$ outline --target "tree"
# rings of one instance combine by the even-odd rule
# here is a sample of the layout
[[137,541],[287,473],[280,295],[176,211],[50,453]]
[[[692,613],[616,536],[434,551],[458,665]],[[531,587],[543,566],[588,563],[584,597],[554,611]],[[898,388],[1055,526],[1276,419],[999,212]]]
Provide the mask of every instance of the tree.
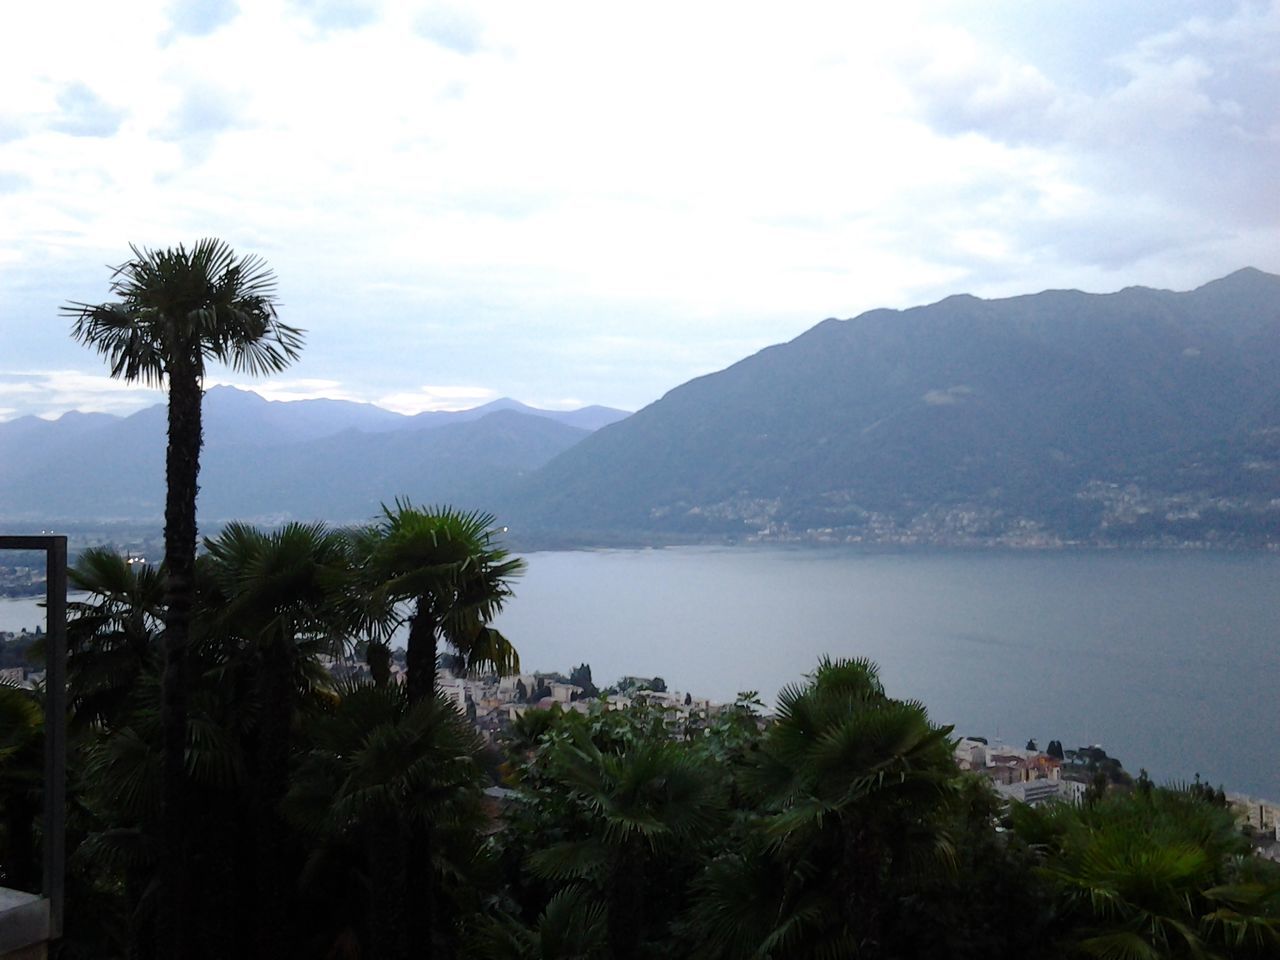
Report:
[[[413,873],[412,837],[430,829],[438,835],[431,855],[442,873],[464,882],[481,859],[479,827],[484,823],[480,791],[486,777],[476,758],[480,750],[479,738],[451,704],[440,698],[410,703],[406,688],[396,683],[381,687],[348,681],[338,684],[333,702],[312,718],[307,731],[312,744],[296,771],[284,808],[288,821],[312,839],[314,851],[303,877],[303,895],[316,906],[300,937],[313,941],[292,953],[296,956],[358,956],[382,958],[429,955],[431,939],[412,945],[405,935],[414,931],[412,912],[418,908],[407,881]],[[456,888],[438,891],[441,898],[464,893],[467,883],[455,883]],[[353,937],[361,946],[352,950]]]
[[583,698],[594,699],[599,695],[599,691],[593,681],[590,665],[584,662],[570,671],[569,683],[582,689]]
[[291,523],[269,534],[244,524],[232,523],[215,539],[205,539],[213,595],[206,600],[213,610],[211,626],[237,657],[246,661],[257,681],[252,780],[257,890],[256,944],[259,957],[274,958],[286,953],[288,933],[280,890],[289,882],[284,849],[285,829],[278,812],[289,786],[291,734],[302,690],[315,685],[320,678],[306,673],[315,660],[305,654],[344,648],[359,619],[356,602],[349,596],[354,580],[347,537],[320,524]]
[[386,619],[394,619],[394,604],[411,604],[406,659],[408,696],[412,702],[435,697],[436,669],[441,642],[450,644],[462,658],[468,672],[484,666],[505,674],[519,670],[518,655],[504,636],[488,624],[512,594],[511,581],[524,570],[524,563],[496,545],[493,515],[442,508],[432,511],[420,510],[407,501],[397,501],[394,509],[384,506],[382,519],[355,534],[355,547],[364,561],[372,592],[383,602]]
[[688,744],[669,738],[661,709],[641,704],[628,711],[603,711],[597,703],[588,717],[574,712],[544,711],[544,729],[534,757],[523,767],[527,817],[554,811],[554,821],[542,823],[552,841],[532,849],[527,862],[535,876],[557,887],[547,909],[560,896],[573,896],[583,910],[594,909],[603,913],[609,957],[653,956],[652,945],[666,939],[663,901],[683,902],[680,863],[707,838],[716,836],[721,819],[717,769]]
[[198,949],[185,932],[183,919],[190,911],[187,871],[184,862],[189,830],[197,829],[186,803],[188,789],[184,758],[187,738],[186,659],[194,598],[194,573],[197,535],[196,504],[202,431],[202,384],[207,362],[214,359],[253,376],[280,371],[299,355],[303,331],[279,322],[275,301],[275,277],[263,260],[253,256],[238,256],[221,240],[204,239],[191,246],[152,250],[131,245],[132,258],[114,270],[109,287],[116,300],[99,304],[71,302],[62,311],[73,319],[72,337],[107,358],[112,377],[168,387],[168,437],[166,455],[164,646],[162,697],[164,776],[161,954],[173,958],[194,956]]
[[703,944],[696,955],[710,957],[817,957],[901,955],[884,943],[895,931],[891,913],[899,894],[954,860],[954,849],[941,824],[959,777],[951,754],[950,727],[933,726],[922,704],[889,699],[870,661],[823,659],[807,684],[786,686],[778,695],[778,720],[769,728],[743,777],[760,812],[737,848],[711,865],[702,878],[692,920]]
[[1249,957],[1276,956],[1280,946],[1280,876],[1272,865],[1247,856],[1248,847],[1230,814],[1191,789],[1175,790],[1156,788],[1125,793],[1114,792],[1088,806],[1050,805],[1039,809],[1016,804],[1011,812],[1014,831],[1044,858],[1040,872],[1054,891],[1063,944],[1073,956],[1174,958],[1210,956]]
[[1032,751],[1038,752],[1039,749],[1034,738],[1028,740],[1025,750]]
[[68,603],[68,679],[72,729],[78,733],[90,727],[111,730],[126,717],[128,704],[145,675],[156,673],[163,613],[164,580],[162,572],[148,565],[130,564],[124,557],[104,548],[90,548],[82,553],[67,573],[73,589],[89,594],[86,599]]
[[[370,579],[371,595],[384,606],[386,619],[394,622],[396,604],[411,604],[406,657],[408,704],[435,701],[436,673],[440,643],[448,643],[462,657],[469,672],[483,666],[506,674],[519,670],[518,654],[504,636],[488,624],[512,594],[511,583],[525,565],[496,544],[495,518],[490,514],[442,509],[423,511],[406,501],[397,501],[394,509],[384,506],[381,519],[354,535],[354,544]],[[432,956],[431,936],[435,896],[432,862],[432,824],[429,816],[409,839],[410,853],[406,876],[410,948]]]

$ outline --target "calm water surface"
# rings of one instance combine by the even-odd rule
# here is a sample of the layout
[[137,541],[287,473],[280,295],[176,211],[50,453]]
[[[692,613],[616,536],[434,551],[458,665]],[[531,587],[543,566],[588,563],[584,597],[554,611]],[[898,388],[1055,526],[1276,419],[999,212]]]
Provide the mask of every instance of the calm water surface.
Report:
[[[525,669],[565,670],[585,660],[602,686],[623,675],[662,675],[672,687],[727,701],[739,690],[757,690],[770,702],[783,684],[800,680],[823,655],[869,657],[879,664],[890,695],[923,700],[935,720],[956,725],[957,732],[999,737],[1014,744],[1060,738],[1067,747],[1099,742],[1133,773],[1145,766],[1156,779],[1204,777],[1233,789],[1280,799],[1280,642],[1280,556],[1186,553],[1119,554],[875,553],[829,550],[679,548],[667,550],[535,553],[499,625],[519,649]],[[0,630],[32,627],[44,618],[34,601],[0,601]]]
[[1202,775],[1229,788],[1280,798],[1280,721],[1276,693],[1280,677],[1280,556],[1187,553],[1119,554],[874,553],[818,550],[680,548],[673,550],[535,553],[500,626],[518,647],[525,668],[563,670],[586,660],[601,686],[624,674],[664,676],[671,686],[724,701],[749,688],[772,700],[781,685],[801,679],[823,655],[868,657],[878,663],[890,695],[923,700],[935,720],[956,725],[957,732],[999,737],[1014,744],[1060,738],[1067,747],[1098,742],[1134,773],[1145,766],[1156,779]]

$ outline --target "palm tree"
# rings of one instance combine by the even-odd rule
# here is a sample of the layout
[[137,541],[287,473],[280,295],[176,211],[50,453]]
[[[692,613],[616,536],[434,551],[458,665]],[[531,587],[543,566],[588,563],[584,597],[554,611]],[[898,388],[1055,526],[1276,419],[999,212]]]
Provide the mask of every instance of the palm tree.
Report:
[[99,304],[71,302],[62,311],[73,318],[72,337],[107,358],[113,377],[168,387],[168,438],[166,455],[164,661],[162,704],[164,775],[163,835],[165,856],[162,872],[165,903],[161,913],[161,954],[176,958],[194,956],[197,951],[183,927],[190,906],[184,864],[188,830],[192,829],[185,764],[186,720],[186,660],[194,595],[194,572],[197,536],[196,503],[202,431],[202,384],[207,361],[213,359],[254,375],[280,371],[299,355],[303,332],[277,320],[274,274],[259,257],[237,255],[221,240],[204,239],[191,246],[152,250],[131,245],[132,258],[114,270],[109,287],[116,300]]
[[496,544],[495,518],[488,513],[456,511],[452,509],[420,510],[407,501],[397,501],[394,509],[384,506],[382,519],[355,535],[357,552],[365,558],[373,594],[387,606],[407,602],[412,604],[406,653],[408,695],[412,702],[434,698],[436,669],[441,641],[453,646],[469,671],[489,667],[505,674],[519,671],[519,656],[504,636],[488,624],[512,594],[511,581],[524,570],[524,562]]
[[[524,562],[495,544],[495,517],[482,512],[462,512],[444,508],[426,512],[398,499],[394,509],[384,506],[381,520],[354,535],[355,547],[371,580],[371,595],[382,604],[390,621],[396,604],[412,603],[406,654],[408,703],[432,703],[436,695],[436,672],[440,643],[445,642],[455,648],[469,670],[485,666],[506,674],[519,670],[518,655],[506,638],[488,624],[512,594],[510,582],[524,569]],[[430,820],[410,838],[410,854],[406,879],[410,929],[409,943],[430,957],[434,899]]]
[[550,740],[544,759],[553,790],[563,795],[583,816],[570,838],[534,852],[529,863],[535,874],[546,880],[568,882],[562,890],[590,891],[603,895],[609,955],[618,958],[636,957],[649,933],[652,891],[663,891],[664,884],[654,882],[653,869],[714,832],[720,821],[718,785],[702,758],[686,745],[650,728],[648,736],[615,750],[602,749],[576,715],[562,717],[568,736]]
[[[313,838],[312,853],[304,873],[311,899],[325,906],[310,922],[315,955],[340,956],[339,944],[355,942],[363,945],[360,955],[397,960],[409,955],[410,913],[418,907],[410,898],[412,838],[430,829],[438,833],[429,867],[456,878],[466,878],[480,858],[479,830],[484,818],[479,795],[486,776],[476,758],[480,738],[452,705],[438,698],[410,704],[406,688],[396,684],[380,686],[347,680],[336,685],[337,701],[322,708],[306,726],[311,745],[300,762],[283,809],[294,827]],[[431,939],[414,944],[413,956],[429,955]]]
[[1211,956],[1276,956],[1280,948],[1280,871],[1250,855],[1231,813],[1188,789],[1153,789],[1129,794],[1110,794],[1090,807],[1057,806],[1044,809],[1015,805],[1012,820],[1017,833],[1043,854],[1042,873],[1053,889],[1066,943],[1073,954],[1103,958],[1118,957],[1168,958]]
[[473,936],[468,955],[483,960],[606,960],[609,956],[607,911],[583,886],[566,886],[552,896],[532,929],[525,926],[512,916],[504,914],[486,917]]
[[84,551],[67,573],[72,587],[89,595],[86,599],[68,603],[68,685],[73,729],[80,732],[92,727],[109,731],[126,717],[127,707],[144,674],[154,673],[158,665],[159,635],[163,613],[163,573],[153,566],[132,563],[109,549],[97,547]]
[[939,820],[955,790],[958,773],[951,757],[950,728],[932,725],[922,704],[887,697],[874,665],[867,660],[823,660],[806,685],[790,685],[779,693],[778,719],[769,729],[744,776],[763,812],[741,848],[712,865],[703,879],[694,920],[704,933],[703,956],[807,957],[893,954],[883,943],[894,886],[905,886],[911,877],[949,865],[953,850]]
[[287,898],[281,894],[291,883],[286,864],[285,829],[278,812],[289,786],[291,733],[301,691],[316,683],[318,666],[312,653],[344,646],[353,628],[354,601],[349,600],[354,580],[347,537],[320,524],[291,524],[267,534],[243,523],[229,524],[218,538],[205,540],[212,593],[205,601],[215,608],[209,627],[257,677],[257,720],[254,739],[254,807],[257,898],[256,940],[259,957],[284,956],[287,944]]

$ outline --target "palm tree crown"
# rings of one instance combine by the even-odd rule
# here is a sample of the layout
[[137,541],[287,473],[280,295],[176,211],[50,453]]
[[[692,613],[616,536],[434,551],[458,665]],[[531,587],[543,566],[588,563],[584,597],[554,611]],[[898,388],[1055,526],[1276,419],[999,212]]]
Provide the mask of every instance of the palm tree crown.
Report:
[[[384,507],[382,519],[356,535],[356,550],[367,558],[367,568],[377,586],[375,592],[382,603],[414,602],[408,645],[410,699],[433,697],[437,643],[443,639],[458,651],[468,669],[492,668],[503,674],[519,670],[517,652],[499,632],[488,625],[512,595],[511,581],[524,570],[524,562],[496,544],[495,518],[490,514],[441,508],[423,511],[407,501],[397,501],[395,508]],[[420,669],[415,680],[414,666]]]
[[274,301],[276,278],[264,261],[252,255],[238,257],[223,240],[203,239],[192,246],[153,250],[130,245],[134,258],[115,268],[109,288],[119,301],[99,304],[72,302],[63,307],[63,313],[73,317],[72,337],[109,359],[112,377],[158,385],[171,373],[175,362],[187,362],[196,376],[203,377],[206,358],[212,357],[240,371],[259,376],[280,371],[300,354],[303,331],[279,322]]

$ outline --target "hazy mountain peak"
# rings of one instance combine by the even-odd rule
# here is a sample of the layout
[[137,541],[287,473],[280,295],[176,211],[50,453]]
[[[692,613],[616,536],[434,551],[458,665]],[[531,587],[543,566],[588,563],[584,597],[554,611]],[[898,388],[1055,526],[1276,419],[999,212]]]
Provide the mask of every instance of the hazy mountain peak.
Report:
[[1280,293],[1280,276],[1268,273],[1253,267],[1245,267],[1224,277],[1209,282],[1196,289],[1195,293],[1213,292],[1222,293],[1250,294],[1262,291],[1273,293]]

